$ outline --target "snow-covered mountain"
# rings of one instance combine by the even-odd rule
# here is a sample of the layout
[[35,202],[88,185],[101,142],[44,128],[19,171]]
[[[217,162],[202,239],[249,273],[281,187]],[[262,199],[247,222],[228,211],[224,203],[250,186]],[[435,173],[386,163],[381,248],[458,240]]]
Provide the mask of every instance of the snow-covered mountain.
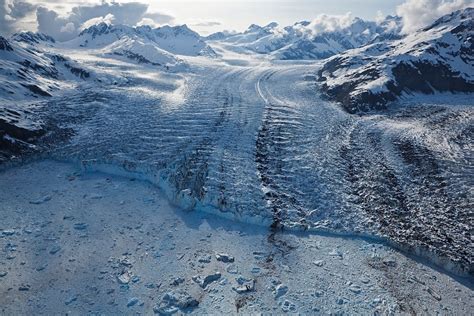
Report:
[[[101,48],[127,38],[133,40],[137,43],[148,43],[148,46],[155,45],[158,49],[167,51],[168,53],[187,56],[215,56],[215,53],[198,34],[190,29],[185,25],[170,27],[172,26],[166,26],[155,28],[145,25],[146,26],[133,27],[122,25],[114,25],[103,22],[83,30],[78,37],[66,44],[71,47],[75,46],[87,48]],[[131,41],[125,41],[129,45]]]
[[400,40],[379,42],[357,49],[347,51],[328,60],[319,72],[319,80],[323,91],[331,98],[342,103],[345,109],[352,112],[381,108],[385,107],[387,102],[395,100],[404,93],[420,92],[426,94],[431,94],[437,92],[474,92],[474,8],[469,8],[464,10],[454,12],[441,18],[431,25]]
[[105,47],[103,50],[109,54],[121,56],[138,63],[145,64],[150,64],[156,66],[163,66],[169,69],[170,67],[184,66],[184,62],[172,54],[160,48],[152,42],[146,40],[135,38],[123,37],[125,38],[120,39]]
[[39,44],[44,44],[50,46],[51,46],[56,43],[55,39],[52,37],[48,35],[41,33],[37,32],[25,31],[26,32],[21,32],[17,33],[12,36],[12,40],[32,45]]
[[[21,33],[13,36],[13,40],[9,40],[0,36],[0,98],[8,100],[17,100],[31,97],[46,96],[51,96],[51,92],[60,88],[65,80],[85,80],[91,77],[91,72],[79,65],[74,61],[67,57],[54,53],[47,52],[35,46],[36,40],[44,37],[40,34],[36,34]],[[21,39],[22,40],[18,42],[13,41]]]
[[37,139],[47,132],[38,112],[37,106],[29,102],[37,98],[53,96],[54,92],[67,87],[72,88],[80,82],[84,82],[95,78],[94,72],[69,58],[53,52],[46,51],[41,47],[55,43],[52,38],[43,34],[27,32],[13,35],[10,40],[0,36],[0,162],[13,156],[33,149]]
[[337,30],[327,30],[319,31],[313,23],[306,21],[298,22],[291,26],[281,27],[276,23],[271,23],[265,26],[251,25],[245,32],[237,34],[229,34],[217,33],[207,37],[211,40],[217,40],[232,46],[235,49],[271,55],[275,59],[289,60],[298,59],[323,59],[353,48],[359,47],[375,41],[398,38],[401,26],[401,20],[397,17],[388,16],[384,21],[378,23],[366,21],[355,17],[347,26]]

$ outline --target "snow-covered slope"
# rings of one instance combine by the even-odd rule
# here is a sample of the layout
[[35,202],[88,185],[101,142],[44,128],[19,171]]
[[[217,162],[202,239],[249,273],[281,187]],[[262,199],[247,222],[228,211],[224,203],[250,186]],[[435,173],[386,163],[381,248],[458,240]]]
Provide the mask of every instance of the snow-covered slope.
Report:
[[111,54],[117,56],[122,56],[137,63],[150,64],[156,66],[163,66],[168,69],[180,66],[184,67],[185,65],[183,61],[172,54],[160,48],[155,44],[149,41],[136,38],[123,37],[125,38],[120,39],[105,47],[102,51],[107,54]]
[[24,43],[32,45],[42,44],[44,45],[51,46],[56,43],[55,39],[52,37],[48,35],[42,33],[27,31],[23,32],[21,32],[17,33],[12,36],[12,40],[22,43]]
[[443,17],[430,26],[397,41],[388,41],[376,43],[335,56],[325,63],[319,73],[319,78],[322,90],[331,98],[342,103],[345,109],[352,112],[383,108],[390,101],[395,100],[404,93],[420,92],[426,94],[431,94],[437,92],[474,92],[474,8],[469,8],[461,11],[457,11]]
[[161,48],[173,54],[189,56],[203,56],[214,57],[216,54],[209,45],[203,40],[199,34],[191,30],[187,25],[175,26],[174,27],[165,25],[154,29],[149,26],[136,27],[136,32],[142,37],[147,38],[156,43]]
[[5,159],[9,159],[14,155],[26,152],[34,148],[36,140],[47,132],[41,118],[39,106],[30,103],[31,100],[42,97],[50,97],[57,91],[68,87],[72,88],[81,82],[94,79],[94,73],[71,59],[58,54],[44,51],[39,44],[54,43],[53,39],[42,34],[28,32],[16,34],[9,40],[0,36],[0,162]]
[[385,20],[379,23],[365,21],[358,18],[353,19],[348,25],[340,29],[334,30],[318,30],[316,26],[312,23],[307,21],[298,22],[293,25],[285,27],[281,27],[276,23],[271,23],[263,27],[253,24],[244,32],[236,35],[219,33],[209,36],[209,39],[220,41],[227,44],[233,49],[244,50],[261,54],[270,54],[273,58],[285,60],[302,59],[323,59],[353,48],[359,47],[375,41],[398,37],[401,23],[399,18],[388,16]]
[[[51,96],[51,92],[60,88],[64,80],[71,79],[88,79],[91,75],[89,70],[84,69],[72,60],[59,54],[46,52],[34,45],[35,41],[31,40],[28,44],[21,40],[22,44],[0,37],[0,99],[15,100],[40,96]],[[16,34],[13,39],[18,39],[18,36],[23,36]]]

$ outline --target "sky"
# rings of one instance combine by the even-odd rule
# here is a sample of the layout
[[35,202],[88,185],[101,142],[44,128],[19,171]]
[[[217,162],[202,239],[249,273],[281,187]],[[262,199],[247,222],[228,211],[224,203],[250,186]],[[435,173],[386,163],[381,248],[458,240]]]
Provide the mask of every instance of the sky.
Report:
[[223,30],[232,30],[243,31],[252,23],[263,25],[276,21],[281,25],[289,25],[302,20],[313,21],[327,15],[347,18],[347,16],[358,17],[368,20],[374,20],[383,16],[396,14],[402,16],[405,24],[404,31],[409,32],[421,27],[437,18],[454,10],[474,5],[474,0],[114,0],[0,0],[0,33],[7,34],[20,30],[37,30],[54,36],[59,40],[67,40],[75,36],[86,26],[102,21],[108,21],[112,23],[132,25],[149,24],[156,26],[166,24],[174,25],[185,24],[204,35]]
[[[403,3],[403,0],[338,0],[334,1],[322,0],[226,0],[166,0],[164,1],[151,1],[151,8],[168,12],[189,24],[199,24],[201,18],[202,25],[195,25],[195,29],[201,32],[209,32],[224,29],[236,30],[240,31],[244,30],[252,23],[263,25],[273,22],[277,22],[282,25],[290,25],[298,21],[307,20],[311,21],[318,14],[342,15],[350,12],[355,16],[368,19],[374,19],[378,11],[388,14],[394,14],[397,4]],[[216,22],[210,27],[206,26],[206,22]]]

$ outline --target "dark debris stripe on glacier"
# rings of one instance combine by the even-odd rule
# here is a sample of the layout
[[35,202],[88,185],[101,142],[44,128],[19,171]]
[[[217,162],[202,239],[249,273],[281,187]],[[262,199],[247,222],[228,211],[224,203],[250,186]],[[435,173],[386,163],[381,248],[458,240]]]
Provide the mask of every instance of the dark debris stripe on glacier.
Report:
[[[402,249],[429,256],[434,262],[462,273],[472,274],[474,248],[472,242],[472,228],[474,224],[472,191],[473,183],[473,160],[472,141],[473,111],[471,107],[450,105],[424,105],[401,107],[375,115],[345,115],[335,110],[336,106],[317,99],[314,95],[305,94],[304,84],[299,82],[286,89],[284,82],[293,82],[290,77],[284,80],[274,73],[263,77],[268,89],[266,97],[267,105],[257,144],[258,161],[262,179],[268,190],[266,196],[275,215],[274,221],[280,226],[325,229],[343,232],[369,233],[386,238]],[[311,98],[305,108],[305,97]]]

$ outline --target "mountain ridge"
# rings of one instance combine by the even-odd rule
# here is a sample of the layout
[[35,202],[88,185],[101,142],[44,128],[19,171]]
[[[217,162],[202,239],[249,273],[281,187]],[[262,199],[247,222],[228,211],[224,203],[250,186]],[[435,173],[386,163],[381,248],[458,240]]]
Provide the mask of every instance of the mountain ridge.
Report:
[[473,52],[474,44],[474,8],[463,9],[442,17],[431,25],[405,37],[400,40],[380,42],[342,53],[327,60],[318,72],[318,79],[321,90],[332,100],[339,102],[348,112],[368,111],[386,108],[387,103],[396,100],[404,94],[420,93],[431,94],[438,92],[474,92],[474,56]]

